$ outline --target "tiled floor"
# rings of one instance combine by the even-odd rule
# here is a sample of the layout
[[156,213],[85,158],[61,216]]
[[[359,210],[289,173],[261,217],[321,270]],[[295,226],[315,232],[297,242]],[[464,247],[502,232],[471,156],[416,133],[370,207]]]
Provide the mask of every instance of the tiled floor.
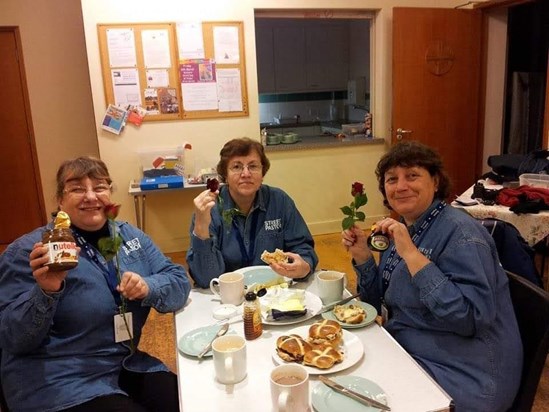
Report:
[[[140,345],[140,349],[144,350],[162,360],[174,371],[176,370],[176,350],[174,327],[174,319],[172,314],[158,314],[153,310],[144,329]],[[352,290],[356,289],[356,282],[348,254],[341,245],[339,234],[314,236],[316,243],[315,247],[320,259],[318,268],[329,269],[335,269],[348,273],[348,288]],[[538,389],[532,412],[549,412],[549,358],[548,358]],[[176,262],[185,264],[185,254],[181,252],[168,255]]]

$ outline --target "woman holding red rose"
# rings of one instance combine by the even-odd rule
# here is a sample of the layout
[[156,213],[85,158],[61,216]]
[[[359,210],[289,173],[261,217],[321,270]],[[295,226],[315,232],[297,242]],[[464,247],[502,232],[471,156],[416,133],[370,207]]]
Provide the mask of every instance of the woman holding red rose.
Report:
[[450,182],[439,155],[432,149],[417,142],[408,141],[396,144],[380,160],[376,169],[378,184],[386,205],[400,215],[400,219],[386,218],[376,223],[377,229],[390,237],[389,248],[382,252],[377,265],[368,246],[365,234],[356,225],[342,232],[342,242],[352,256],[362,300],[374,304],[385,318],[385,328],[441,386],[454,400],[457,412],[495,412],[507,410],[511,406],[520,381],[522,362],[522,346],[515,316],[510,298],[507,278],[500,264],[494,242],[488,231],[469,215],[446,204]]
[[99,159],[83,157],[62,163],[57,174],[57,194],[58,208],[70,217],[72,233],[80,250],[77,266],[69,270],[55,271],[44,265],[48,260],[41,238],[43,232],[51,228],[51,223],[15,240],[0,257],[0,318],[1,378],[3,391],[11,411],[120,411],[141,412],[157,410],[179,411],[177,376],[157,359],[135,349],[151,307],[162,313],[175,311],[184,305],[190,292],[190,286],[183,267],[172,263],[142,231],[125,222],[115,221],[119,207],[111,202],[111,180],[106,165]]
[[271,263],[272,269],[280,275],[297,279],[305,277],[314,271],[318,262],[311,233],[292,199],[280,189],[263,184],[263,179],[270,167],[270,163],[264,152],[264,147],[258,142],[248,138],[239,138],[227,142],[221,150],[217,171],[224,185],[218,188],[214,182],[210,182],[209,188],[198,195],[194,200],[195,210],[190,228],[191,238],[191,246],[187,254],[187,261],[190,273],[198,286],[208,287],[210,280],[223,273],[249,266],[266,264],[260,258],[263,251],[273,252],[277,248],[283,250],[289,259],[288,263]]

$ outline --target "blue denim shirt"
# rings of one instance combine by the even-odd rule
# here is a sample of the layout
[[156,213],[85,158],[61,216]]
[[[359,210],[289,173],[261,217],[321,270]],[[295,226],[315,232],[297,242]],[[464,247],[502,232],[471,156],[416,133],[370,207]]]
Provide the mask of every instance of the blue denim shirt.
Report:
[[[385,327],[392,335],[454,399],[457,411],[478,412],[503,411],[510,407],[518,388],[522,367],[522,345],[510,297],[507,278],[500,264],[494,242],[487,230],[463,211],[446,206],[415,245],[431,261],[412,278],[403,259],[394,269],[383,300],[392,314]],[[382,272],[389,254],[389,249],[382,254],[378,268],[373,258],[355,269],[359,277],[359,287],[362,299],[375,305],[379,309],[382,297]],[[429,210],[409,228],[413,234],[429,213],[439,202],[435,201]]]
[[[33,277],[29,262],[29,254],[34,243],[41,241],[41,235],[47,227],[42,227],[14,241],[0,257],[0,334],[2,386],[11,411],[56,411],[80,404],[98,396],[124,392],[118,387],[118,377],[123,365],[128,370],[144,372],[169,370],[159,360],[139,351],[129,357],[128,343],[115,343],[113,318],[118,309],[103,272],[99,266],[107,262],[99,255],[99,265],[88,258],[85,252],[80,253],[78,266],[69,271],[61,291],[49,296],[42,292]],[[142,329],[151,307],[162,313],[175,311],[185,305],[190,291],[190,285],[183,267],[172,263],[143,232],[126,223],[116,222],[124,242],[119,252],[121,271],[132,271],[141,275],[150,289],[149,296],[141,301],[128,301],[128,312],[132,312],[135,346],[139,343]]]
[[[236,216],[233,220],[234,224],[229,227],[224,224],[219,210],[215,206],[211,211],[210,238],[202,240],[193,235],[194,225],[194,215],[190,226],[191,244],[187,254],[187,261],[190,272],[197,285],[201,287],[208,287],[210,280],[224,273],[248,266],[266,264],[259,258],[264,250],[271,252],[277,248],[298,254],[311,266],[311,273],[315,270],[318,260],[314,247],[314,243],[311,233],[293,201],[285,192],[278,188],[262,185],[258,192],[250,213],[246,216]],[[227,185],[220,188],[220,195],[223,199],[225,210],[236,207],[229,193]],[[241,244],[246,248],[243,252]]]

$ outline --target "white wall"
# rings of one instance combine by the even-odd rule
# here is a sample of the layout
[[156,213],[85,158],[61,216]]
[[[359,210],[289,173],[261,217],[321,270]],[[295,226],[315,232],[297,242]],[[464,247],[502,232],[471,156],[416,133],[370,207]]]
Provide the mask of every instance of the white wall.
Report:
[[[254,9],[283,9],[287,8],[326,9],[366,9],[377,10],[372,39],[372,107],[374,119],[374,134],[389,141],[391,110],[391,31],[392,6],[423,7],[452,7],[463,2],[456,0],[339,0],[336,6],[332,0],[302,0],[297,3],[293,0],[210,0],[205,7],[201,2],[175,2],[171,0],[155,0],[153,8],[149,0],[81,0],[91,85],[100,153],[109,166],[113,177],[121,188],[114,198],[123,204],[122,218],[134,221],[133,204],[126,188],[130,179],[138,178],[140,173],[136,149],[146,147],[171,147],[187,140],[192,144],[196,166],[216,165],[220,148],[228,140],[235,137],[246,136],[259,139],[259,119],[254,22]],[[241,118],[159,122],[147,122],[139,129],[129,126],[119,137],[100,130],[101,119],[105,109],[105,101],[99,56],[97,23],[194,21],[243,20],[249,108],[249,116]],[[371,222],[388,213],[382,205],[373,170],[379,158],[386,149],[383,144],[348,148],[281,152],[270,155],[272,166],[264,182],[283,188],[293,197],[304,216],[313,233],[339,232],[342,215],[338,207],[350,202],[350,186],[353,181],[363,181],[370,200],[364,210]],[[147,231],[165,251],[182,250],[188,246],[188,229],[192,208],[192,199],[199,192],[192,190],[147,196]]]

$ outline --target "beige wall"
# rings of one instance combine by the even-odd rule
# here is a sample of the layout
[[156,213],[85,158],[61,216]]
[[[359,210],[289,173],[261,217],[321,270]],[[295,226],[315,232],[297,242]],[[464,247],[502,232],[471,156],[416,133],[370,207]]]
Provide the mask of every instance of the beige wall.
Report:
[[[82,6],[92,92],[100,154],[110,167],[114,179],[121,187],[115,199],[123,204],[122,217],[134,222],[132,198],[127,194],[127,182],[140,176],[138,149],[176,146],[187,140],[192,144],[195,163],[198,168],[216,164],[220,147],[230,138],[245,136],[259,139],[259,125],[254,22],[254,8],[297,8],[314,8],[321,9],[334,7],[335,2],[324,0],[254,0],[242,1],[212,0],[206,8],[199,2],[175,2],[171,0],[156,0],[152,8],[150,1],[140,0],[82,0]],[[101,117],[105,107],[105,101],[99,56],[97,29],[98,23],[235,20],[244,22],[246,71],[250,115],[242,118],[145,123],[139,130],[129,125],[120,137],[100,130]],[[338,208],[350,202],[350,186],[353,181],[364,181],[370,200],[365,210],[370,222],[386,214],[376,187],[374,168],[380,156],[386,149],[383,144],[360,147],[283,152],[270,155],[272,166],[265,183],[281,187],[292,195],[314,234],[339,231],[342,214]],[[391,15],[393,6],[451,7],[463,2],[456,0],[391,1],[387,0],[339,0],[336,8],[349,9],[373,9],[379,11],[374,26],[372,50],[377,50],[372,67],[374,127],[375,136],[389,139],[391,88]],[[147,196],[147,231],[165,251],[180,250],[188,246],[188,229],[192,208],[192,199],[199,192],[191,190],[175,193],[165,193]]]
[[63,160],[85,154],[99,156],[99,150],[94,122],[87,57],[85,53],[81,8],[78,1],[64,0],[0,0],[0,26],[18,26],[20,31],[38,159],[46,208],[48,212],[55,210],[55,174],[59,165]]

